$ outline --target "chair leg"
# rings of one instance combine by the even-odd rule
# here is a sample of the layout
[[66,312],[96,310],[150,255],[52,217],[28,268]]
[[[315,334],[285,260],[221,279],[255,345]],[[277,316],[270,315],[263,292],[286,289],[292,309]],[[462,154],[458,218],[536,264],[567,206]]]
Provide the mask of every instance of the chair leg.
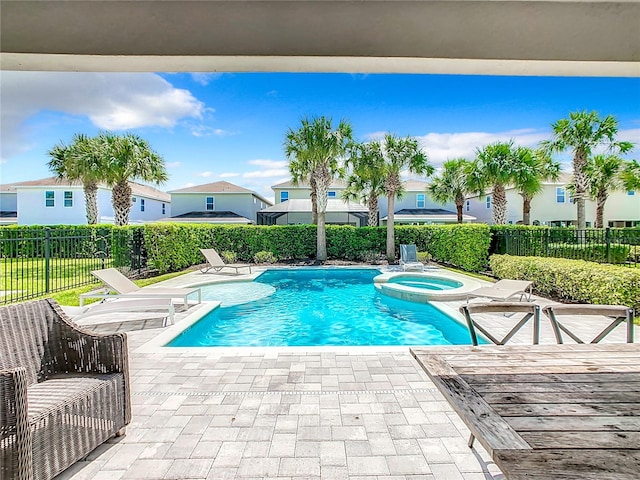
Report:
[[469,448],[473,448],[474,440],[475,440],[475,436],[472,434],[471,433],[468,442],[468,446]]
[[125,435],[126,433],[126,427],[124,427],[122,428],[116,432],[115,437],[120,437]]

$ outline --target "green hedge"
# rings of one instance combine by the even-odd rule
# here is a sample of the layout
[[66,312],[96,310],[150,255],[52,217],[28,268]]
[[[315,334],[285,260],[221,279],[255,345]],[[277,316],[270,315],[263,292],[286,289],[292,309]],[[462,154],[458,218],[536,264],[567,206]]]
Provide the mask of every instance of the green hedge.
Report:
[[538,293],[567,301],[573,301],[583,303],[624,305],[633,307],[636,311],[640,310],[640,269],[594,263],[581,260],[575,260],[552,258],[524,257],[505,255],[491,255],[490,260],[490,268],[498,278],[503,278],[529,280],[534,282],[534,288]]
[[[241,226],[189,224],[146,224],[144,228],[144,240],[150,265],[162,273],[182,269],[204,261],[198,249],[212,247],[219,251],[234,251],[239,261],[252,261],[256,253],[269,250],[280,260],[314,258],[316,250],[316,225],[264,226]],[[396,240],[397,250],[402,243],[416,244],[419,251],[429,252],[434,260],[450,264],[468,271],[479,271],[486,267],[488,257],[487,253],[490,239],[488,225],[445,225],[441,226],[396,226]],[[359,260],[372,252],[385,253],[386,227],[360,227],[327,225],[327,251],[329,259]]]

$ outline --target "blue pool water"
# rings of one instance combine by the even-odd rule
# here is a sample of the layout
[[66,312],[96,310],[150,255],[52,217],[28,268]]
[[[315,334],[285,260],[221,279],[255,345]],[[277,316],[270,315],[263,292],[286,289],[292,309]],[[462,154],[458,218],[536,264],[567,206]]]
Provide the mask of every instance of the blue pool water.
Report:
[[[379,294],[374,287],[373,280],[381,272],[370,269],[279,269],[266,271],[253,282],[238,282],[226,285],[234,285],[239,296],[254,289],[256,283],[264,284],[259,290],[274,290],[271,295],[245,303],[225,306],[215,309],[170,342],[167,346],[330,346],[430,345],[471,344],[467,329],[431,305],[398,300]],[[204,299],[215,299],[216,285],[210,285]]]
[[387,282],[416,288],[422,288],[428,290],[435,290],[439,291],[462,287],[462,283],[455,280],[433,277],[420,277],[405,275],[400,275],[392,278]]

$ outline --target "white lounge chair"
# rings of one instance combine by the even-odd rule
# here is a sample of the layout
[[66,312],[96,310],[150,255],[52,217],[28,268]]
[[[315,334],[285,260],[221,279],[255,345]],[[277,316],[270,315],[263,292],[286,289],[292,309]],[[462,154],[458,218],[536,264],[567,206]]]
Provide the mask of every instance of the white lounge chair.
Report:
[[200,269],[202,273],[206,273],[210,270],[214,270],[216,272],[220,272],[224,268],[235,269],[237,275],[239,273],[239,269],[244,268],[248,268],[251,274],[251,264],[226,264],[219,255],[215,249],[200,249],[201,253],[203,254],[207,261],[207,265],[201,269]]
[[142,287],[138,286],[113,267],[107,269],[92,271],[91,273],[100,280],[107,286],[106,290],[114,291],[115,293],[103,292],[105,293],[91,292],[80,295],[80,306],[84,306],[84,298],[100,298],[104,299],[115,298],[182,298],[185,307],[188,307],[188,297],[197,292],[198,298],[198,303],[202,302],[201,288],[184,288],[152,287],[154,286]]
[[400,261],[400,265],[404,271],[414,270],[419,271],[424,271],[424,264],[418,261],[417,254],[417,249],[415,244],[408,245],[404,244],[400,246],[400,250],[401,256]]
[[503,279],[488,287],[481,287],[468,293],[467,298],[467,304],[470,297],[480,297],[489,298],[495,300],[505,301],[518,295],[521,302],[523,298],[527,301],[531,300],[533,282],[530,281]]
[[163,321],[163,327],[170,324],[174,324],[175,308],[172,302],[171,298],[150,298],[148,299],[117,299],[113,301],[107,301],[92,305],[87,308],[78,315],[73,316],[73,320],[77,321],[93,315],[107,314],[116,312],[151,311],[167,312]]

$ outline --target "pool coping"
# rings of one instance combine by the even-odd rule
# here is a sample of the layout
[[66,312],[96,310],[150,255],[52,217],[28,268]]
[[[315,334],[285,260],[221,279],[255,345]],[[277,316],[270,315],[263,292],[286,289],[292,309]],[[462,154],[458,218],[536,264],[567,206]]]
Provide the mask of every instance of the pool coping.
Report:
[[[386,272],[374,278],[374,282],[375,288],[385,295],[395,298],[418,303],[427,303],[435,301],[453,301],[466,299],[469,293],[483,285],[480,281],[468,276],[447,270],[441,269],[431,269],[424,272]],[[389,283],[390,280],[399,276],[418,278],[439,278],[456,281],[462,283],[462,286],[446,290],[430,290],[393,283]]]

